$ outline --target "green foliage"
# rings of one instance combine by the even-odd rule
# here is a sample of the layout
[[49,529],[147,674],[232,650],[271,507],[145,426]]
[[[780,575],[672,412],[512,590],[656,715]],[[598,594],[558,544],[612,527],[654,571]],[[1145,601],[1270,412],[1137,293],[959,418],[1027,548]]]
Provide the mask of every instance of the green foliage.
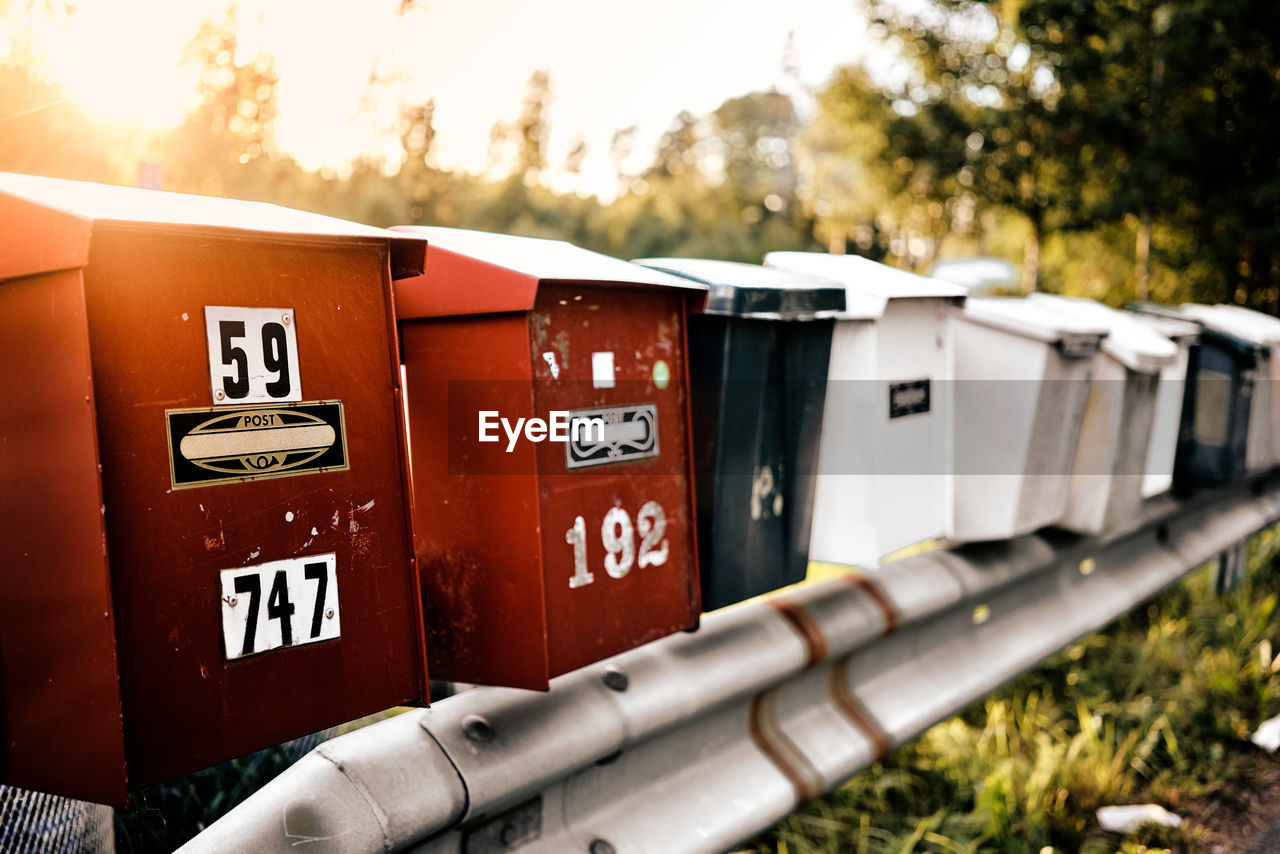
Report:
[[1205,568],[1097,634],[1082,639],[1035,670],[949,720],[778,825],[755,846],[758,851],[817,852],[903,852],[907,851],[1038,852],[1048,845],[1057,851],[1139,851],[1142,847],[1195,852],[1204,830],[1185,823],[1180,830],[1147,827],[1123,842],[1098,830],[1093,814],[1103,805],[1155,801],[1176,812],[1205,801],[1236,802],[1253,788],[1246,761],[1253,751],[1246,739],[1259,722],[1280,712],[1280,627],[1274,617],[1280,597],[1280,534],[1273,528],[1254,538],[1248,577],[1236,591],[1217,597],[1211,568]]

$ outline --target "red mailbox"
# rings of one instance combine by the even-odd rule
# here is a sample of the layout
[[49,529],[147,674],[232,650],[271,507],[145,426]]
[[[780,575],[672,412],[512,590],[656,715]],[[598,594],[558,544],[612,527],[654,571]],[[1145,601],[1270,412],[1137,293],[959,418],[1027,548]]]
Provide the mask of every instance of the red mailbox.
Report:
[[686,308],[705,299],[706,287],[559,242],[445,229],[407,227],[399,230],[428,238],[425,275],[395,283],[410,438],[415,540],[427,619],[427,644],[433,677],[544,690],[552,677],[696,624],[700,612],[694,524],[686,355]]
[[0,559],[5,563],[0,609],[0,684],[3,700],[0,763],[5,783],[97,801],[123,804],[128,790],[400,703],[426,699],[423,625],[409,530],[390,280],[421,271],[425,244],[408,236],[261,204],[0,174]]

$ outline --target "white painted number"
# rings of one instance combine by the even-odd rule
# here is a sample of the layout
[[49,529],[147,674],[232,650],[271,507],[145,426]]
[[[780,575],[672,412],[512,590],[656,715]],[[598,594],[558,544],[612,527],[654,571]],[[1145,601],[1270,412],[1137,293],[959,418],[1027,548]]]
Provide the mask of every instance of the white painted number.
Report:
[[574,547],[574,575],[570,578],[569,587],[576,588],[594,582],[594,575],[588,570],[587,564],[585,523],[583,517],[579,516],[575,518],[574,526],[566,532],[566,541]]
[[601,530],[602,541],[607,552],[604,562],[606,572],[613,578],[624,578],[632,567],[634,560],[634,540],[633,527],[629,516],[626,511],[618,507],[613,507],[605,515]]
[[[611,507],[604,516],[601,527],[601,540],[606,552],[603,563],[606,574],[618,580],[626,576],[635,565],[641,568],[664,565],[669,557],[669,547],[664,535],[666,526],[665,512],[659,503],[651,501],[643,505],[636,517],[641,541],[638,557],[635,545],[635,530],[630,515],[621,507]],[[585,520],[582,516],[577,516],[572,527],[565,534],[565,541],[574,548],[574,572],[569,581],[570,588],[578,588],[594,582],[594,575],[588,568]]]
[[296,326],[292,308],[253,308],[222,306],[206,306],[205,311],[212,397],[215,405],[303,400],[298,365]]
[[270,562],[256,566],[223,570],[220,574],[224,644],[228,660],[276,649],[340,637],[335,553],[321,555]]
[[665,564],[668,558],[668,545],[664,537],[666,524],[665,515],[662,506],[653,500],[644,505],[637,516],[638,528],[642,539],[638,562],[640,569],[651,565],[658,566]]

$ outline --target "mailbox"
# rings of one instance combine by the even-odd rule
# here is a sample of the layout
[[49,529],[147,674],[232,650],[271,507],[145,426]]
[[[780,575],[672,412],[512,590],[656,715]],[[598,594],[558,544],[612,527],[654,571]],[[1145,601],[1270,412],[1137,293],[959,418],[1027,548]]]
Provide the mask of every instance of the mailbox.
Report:
[[860,257],[798,252],[776,252],[765,255],[766,266],[835,281],[846,289],[846,309],[838,316],[833,336],[815,494],[810,556],[815,560],[868,567],[877,566],[883,556],[918,541],[948,536],[952,518],[953,341],[952,310],[967,294],[962,287],[901,271]]
[[1178,445],[1182,426],[1182,414],[1186,399],[1191,353],[1199,334],[1199,325],[1189,320],[1134,313],[1143,322],[1178,346],[1177,357],[1162,368],[1157,391],[1152,431],[1144,473],[1142,492],[1144,498],[1167,492],[1173,485]]
[[[1190,486],[1220,484],[1242,477],[1246,472],[1246,456],[1252,400],[1255,395],[1259,359],[1266,359],[1265,347],[1200,320],[1195,320],[1199,335],[1189,351],[1187,381],[1174,472],[1174,482]],[[1191,315],[1176,308],[1148,303],[1128,305],[1129,310],[1145,316],[1184,321],[1191,320]]]
[[6,564],[0,607],[0,685],[3,689],[3,782],[100,802],[125,803],[126,791],[404,702],[425,700],[426,671],[406,498],[390,278],[421,271],[424,245],[406,236],[269,205],[0,174],[0,552]]
[[427,618],[428,652],[435,678],[545,690],[550,678],[698,623],[699,602],[686,353],[686,311],[706,298],[706,287],[556,241],[446,229],[405,227],[401,230],[428,238],[425,275],[396,284],[412,465],[414,532]]
[[1242,307],[1226,305],[1211,306],[1188,304],[1182,310],[1211,328],[1247,339],[1259,347],[1258,357],[1257,380],[1254,384],[1246,449],[1246,469],[1250,472],[1262,471],[1280,462],[1280,383],[1275,382],[1280,378],[1280,320]]
[[1063,315],[1033,301],[1019,298],[972,298],[967,301],[956,325],[955,519],[950,539],[960,542],[1011,538],[1060,521],[1067,510],[1072,467],[1099,347],[1108,332],[1106,325]]
[[807,571],[814,482],[835,314],[844,309],[844,289],[829,282],[750,264],[723,261],[667,258],[641,260],[636,263],[701,282],[711,288],[704,312],[689,316],[689,358],[696,474],[699,558],[703,609],[711,610],[804,580]]
[[1092,301],[1037,293],[1028,298],[1069,317],[1105,324],[1109,333],[1101,345],[1075,455],[1068,505],[1060,527],[1093,536],[1126,527],[1139,517],[1144,497],[1142,491],[1155,416],[1160,373],[1178,360],[1178,346],[1131,315]]

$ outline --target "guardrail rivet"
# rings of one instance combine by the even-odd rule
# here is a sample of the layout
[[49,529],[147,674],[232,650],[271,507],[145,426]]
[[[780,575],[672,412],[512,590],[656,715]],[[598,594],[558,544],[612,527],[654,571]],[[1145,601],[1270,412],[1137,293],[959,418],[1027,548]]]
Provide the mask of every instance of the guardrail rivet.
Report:
[[471,741],[477,743],[484,743],[490,741],[493,736],[493,730],[489,722],[481,716],[473,714],[464,716],[461,725],[464,735]]
[[609,667],[605,671],[602,678],[605,685],[612,690],[620,692],[626,691],[629,685],[629,680],[626,674],[613,667]]
[[590,854],[616,854],[616,850],[612,844],[605,840],[597,838],[590,843],[588,850]]

